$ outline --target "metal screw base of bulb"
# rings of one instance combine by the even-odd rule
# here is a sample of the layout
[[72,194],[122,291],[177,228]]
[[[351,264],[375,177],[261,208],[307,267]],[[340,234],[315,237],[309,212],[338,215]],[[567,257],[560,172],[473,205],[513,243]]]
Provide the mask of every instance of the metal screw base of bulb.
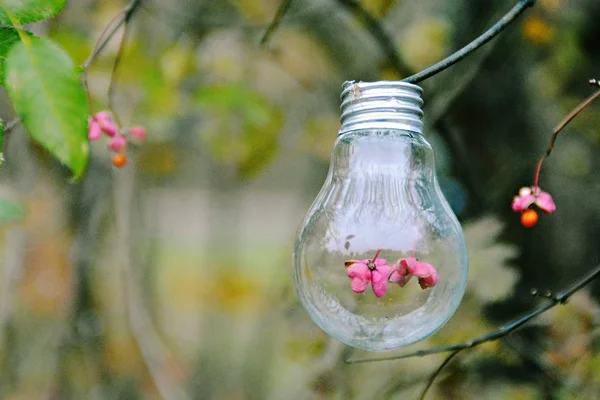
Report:
[[342,113],[341,118],[342,126],[339,135],[355,130],[378,127],[400,129],[422,134],[423,127],[422,90],[418,85],[397,81],[362,82],[348,81],[343,84],[341,109]]

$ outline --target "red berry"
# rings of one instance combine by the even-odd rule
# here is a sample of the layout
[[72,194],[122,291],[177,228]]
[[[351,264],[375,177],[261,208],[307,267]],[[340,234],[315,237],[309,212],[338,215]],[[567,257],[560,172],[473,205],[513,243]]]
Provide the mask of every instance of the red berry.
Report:
[[521,218],[521,223],[524,227],[529,228],[533,227],[537,223],[538,219],[538,215],[536,211],[532,209],[529,209],[522,213]]
[[117,153],[119,154],[115,154],[112,159],[113,165],[118,168],[120,168],[126,165],[127,161],[125,154],[121,153]]

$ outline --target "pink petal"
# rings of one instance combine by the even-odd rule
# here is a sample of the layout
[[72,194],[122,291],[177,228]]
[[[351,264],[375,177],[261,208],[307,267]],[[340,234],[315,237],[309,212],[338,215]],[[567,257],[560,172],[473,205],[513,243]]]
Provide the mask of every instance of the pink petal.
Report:
[[356,278],[351,280],[351,288],[354,293],[363,293],[368,285],[368,281],[365,281],[358,278]]
[[112,122],[112,119],[109,112],[105,111],[100,111],[93,117],[99,122]]
[[394,283],[396,283],[401,287],[403,287],[408,283],[412,276],[409,274],[403,274],[397,270],[396,269],[391,275],[389,280]]
[[385,265],[387,266],[387,261],[388,260],[379,258],[374,261],[375,266],[377,267]]
[[100,122],[100,126],[103,132],[112,137],[116,136],[117,132],[116,127],[111,123],[104,123]]
[[426,288],[435,286],[436,282],[433,281],[432,277],[429,277],[425,278],[419,278],[419,284],[422,289],[426,289]]
[[374,293],[376,297],[380,297],[384,296],[387,291],[388,278],[392,269],[392,268],[386,265],[379,265],[376,269],[372,271],[372,288]]
[[390,282],[397,283],[400,287],[404,287],[408,283],[412,276],[408,271],[409,260],[416,260],[413,256],[405,259],[399,260],[399,264],[394,264],[394,272],[390,276]]
[[129,133],[136,138],[141,141],[145,139],[146,134],[144,128],[139,126],[134,126],[129,129]]
[[361,262],[356,262],[349,267],[346,271],[347,276],[351,279],[351,287],[354,293],[363,293],[365,290],[372,277],[371,271],[370,271],[365,263]]
[[426,288],[435,286],[437,284],[438,280],[438,275],[436,270],[432,265],[428,264],[430,268],[429,271],[429,276],[425,277],[419,279],[419,283],[422,289],[426,289]]
[[120,135],[118,135],[111,138],[108,145],[109,149],[115,152],[119,152],[123,151],[126,146],[126,141],[124,137]]
[[427,277],[431,275],[431,270],[433,269],[435,271],[431,265],[431,264],[424,262],[416,261],[414,261],[409,264],[409,273],[414,276],[420,278],[422,278]]
[[88,138],[93,141],[98,139],[102,136],[102,132],[98,123],[98,122],[91,118],[90,118],[88,122],[88,126],[89,130],[88,131]]
[[522,212],[526,210],[529,206],[535,202],[535,197],[533,194],[515,196],[513,199],[512,203],[512,207],[513,211],[518,212]]
[[549,193],[541,191],[537,197],[535,201],[535,204],[544,212],[550,214],[555,212],[556,210],[556,206],[551,195]]
[[416,258],[414,257],[408,257],[399,261],[400,268],[399,269],[400,271],[404,273],[404,274],[409,273],[409,266],[413,263],[418,262]]
[[109,113],[105,111],[101,111],[96,114],[94,118],[99,124],[102,131],[112,137],[116,136],[117,131],[115,126]]

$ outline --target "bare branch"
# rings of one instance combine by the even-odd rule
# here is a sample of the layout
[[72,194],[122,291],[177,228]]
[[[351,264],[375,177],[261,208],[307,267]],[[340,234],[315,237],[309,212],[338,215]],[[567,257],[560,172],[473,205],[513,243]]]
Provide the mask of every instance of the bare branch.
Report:
[[339,4],[340,4],[346,8],[358,18],[364,21],[366,28],[377,42],[387,57],[390,64],[400,76],[405,76],[410,74],[411,70],[401,58],[397,52],[394,42],[384,29],[378,19],[373,16],[356,0],[337,0]]
[[122,126],[122,124],[115,107],[114,106],[114,100],[116,84],[116,73],[120,64],[124,51],[127,37],[128,33],[128,28],[129,24],[125,23],[119,45],[118,51],[114,61],[112,70],[111,77],[108,89],[108,97],[109,107],[113,112],[116,121],[119,126]]
[[[580,113],[597,99],[600,97],[600,90],[598,90],[582,102],[569,113],[555,128],[549,145],[545,153],[538,162],[534,174],[533,183],[533,187],[537,187],[539,182],[539,178],[542,166],[544,162],[551,154],[554,148],[558,136],[561,131]],[[600,86],[600,84],[595,79],[591,79],[589,84]]]
[[600,97],[600,90],[598,90],[581,103],[568,115],[564,119],[554,130],[552,139],[550,144],[546,152],[546,157],[548,157],[552,151],[554,147],[558,134],[581,112],[597,99]]
[[533,319],[559,304],[565,304],[572,295],[589,284],[600,276],[600,265],[598,265],[587,275],[578,281],[569,288],[549,298],[548,301],[528,313],[509,322],[495,330],[484,335],[471,340],[450,345],[429,348],[403,354],[396,356],[387,356],[374,358],[356,359],[351,359],[345,361],[350,364],[389,360],[394,360],[425,356],[434,354],[457,351],[475,347],[484,343],[501,339],[527,323]]
[[133,0],[120,12],[119,12],[107,26],[97,42],[91,54],[82,66],[85,70],[89,69],[91,64],[103,50],[124,23],[128,23],[141,4],[142,0]]
[[288,10],[291,4],[291,0],[283,0],[280,5],[274,18],[268,27],[266,31],[260,41],[260,46],[265,46],[273,34],[279,26],[285,14]]
[[96,43],[92,52],[82,66],[83,70],[82,77],[82,82],[88,96],[88,102],[91,109],[91,99],[88,86],[88,72],[90,67],[93,62],[104,49],[113,37],[124,24],[125,26],[125,30],[122,36],[117,55],[114,62],[110,85],[109,88],[109,103],[113,89],[113,82],[116,70],[118,66],[123,50],[127,25],[134,14],[139,8],[143,0],[132,0],[127,6],[114,17],[105,28]]
[[445,59],[430,67],[418,73],[402,80],[405,82],[412,83],[418,83],[440,72],[453,65],[488,42],[500,33],[528,8],[535,4],[535,0],[520,0],[514,7],[495,24],[480,36],[462,48]]
[[430,377],[425,388],[423,390],[419,398],[420,400],[424,400],[429,390],[432,386],[435,380],[441,372],[449,363],[462,349],[458,349],[460,350],[456,350],[446,357],[446,358],[434,373]]

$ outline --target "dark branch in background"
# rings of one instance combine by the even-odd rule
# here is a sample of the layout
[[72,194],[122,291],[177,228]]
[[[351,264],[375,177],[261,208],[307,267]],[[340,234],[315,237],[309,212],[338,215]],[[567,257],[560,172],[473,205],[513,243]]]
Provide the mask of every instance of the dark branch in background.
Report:
[[469,349],[488,342],[499,340],[505,337],[538,316],[546,312],[559,304],[565,304],[572,295],[582,289],[600,276],[600,265],[594,268],[588,275],[581,279],[566,290],[554,295],[544,296],[548,301],[526,314],[513,320],[493,331],[484,335],[471,340],[450,345],[429,348],[395,356],[359,359],[350,359],[345,362],[352,364],[388,360],[396,360],[448,352],[453,352],[435,372],[431,377],[424,393],[425,394],[441,371],[456,354],[462,350]]
[[386,32],[377,18],[373,16],[365,9],[361,5],[357,0],[337,0],[338,3],[348,9],[356,17],[361,20],[366,24],[366,28],[377,42],[380,46],[382,50],[386,55],[390,64],[397,72],[401,77],[410,74],[410,69],[397,53],[395,44]]
[[276,30],[279,26],[283,17],[288,10],[291,4],[291,0],[283,0],[279,7],[275,16],[260,41],[260,46],[264,46],[269,40],[272,35]]
[[401,81],[410,83],[418,83],[444,70],[453,65],[488,42],[500,33],[529,7],[535,5],[535,0],[520,0],[514,7],[495,24],[480,36],[464,47],[445,59],[430,67]]
[[[495,24],[480,36],[461,49],[434,65],[420,72],[402,80],[409,83],[418,83],[446,69],[455,64],[488,42],[500,33],[528,8],[535,4],[535,0],[521,0]],[[358,17],[364,20],[368,29],[380,45],[387,56],[391,64],[400,75],[406,75],[408,68],[396,52],[394,44],[382,27],[378,20],[371,15],[355,0],[336,0],[342,5],[346,7]],[[286,11],[287,11],[292,0],[284,0],[279,9],[275,17],[261,41],[261,46],[267,42],[279,25]]]
[[446,358],[434,373],[429,378],[426,386],[421,393],[419,400],[424,400],[429,390],[433,384],[435,380],[441,372],[446,366],[457,354],[464,349],[459,349],[454,351],[449,355]]
[[[366,28],[373,37],[387,57],[390,64],[400,76],[405,76],[411,73],[409,68],[396,51],[396,46],[391,38],[384,29],[379,20],[373,16],[355,0],[337,0],[338,3],[347,9],[357,18],[365,23]],[[291,0],[283,0],[275,16],[260,42],[261,46],[265,45],[279,26],[282,19],[291,4]]]

